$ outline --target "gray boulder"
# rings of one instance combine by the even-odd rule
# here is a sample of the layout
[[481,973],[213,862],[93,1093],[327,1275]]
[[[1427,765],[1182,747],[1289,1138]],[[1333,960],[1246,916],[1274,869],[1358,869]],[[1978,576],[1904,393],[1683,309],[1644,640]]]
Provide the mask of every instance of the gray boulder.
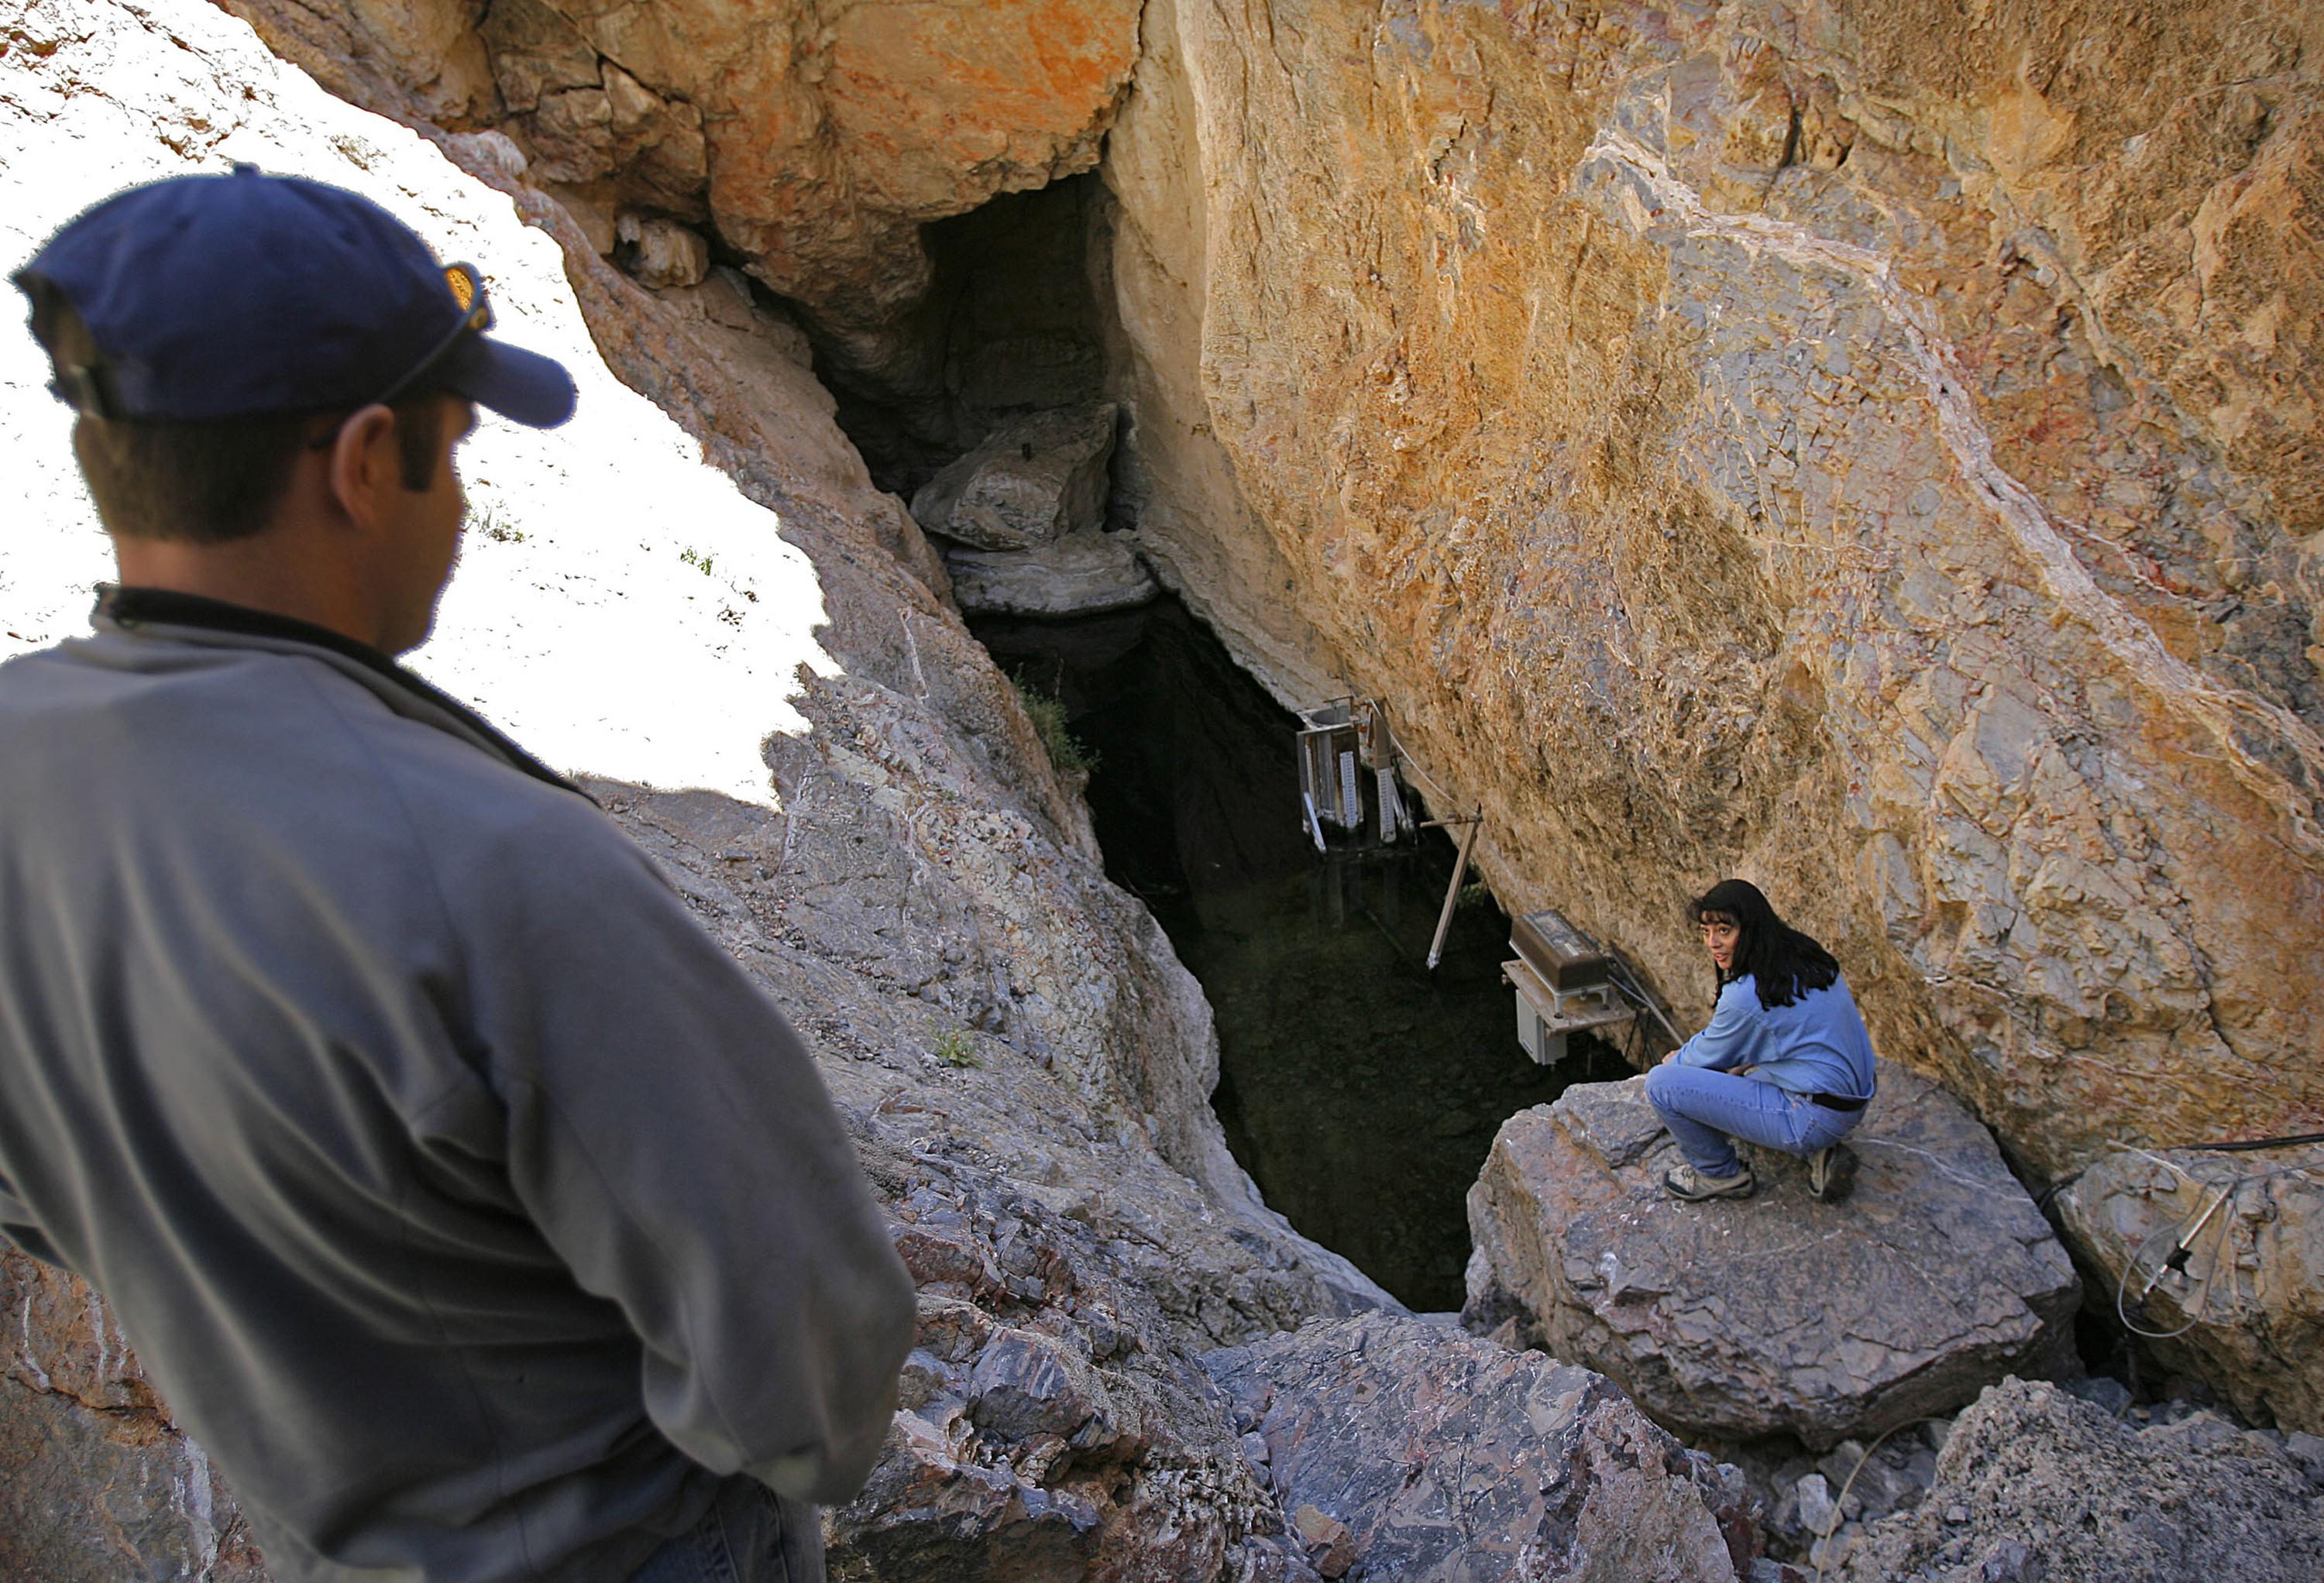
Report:
[[1658,1422],[1684,1434],[1748,1438],[1788,1431],[1817,1450],[1960,1405],[2005,1373],[2049,1373],[2067,1355],[2080,1287],[2067,1256],[1975,1117],[1932,1083],[1884,1063],[1878,1100],[1849,1141],[1861,1162],[1853,1195],[1839,1205],[1811,1201],[1803,1162],[1767,1151],[1756,1155],[1762,1186],[1754,1199],[1689,1204],[1667,1197],[1660,1179],[1682,1157],[1644,1095],[1644,1079],[1577,1087],[1504,1123],[1468,1204],[1475,1253],[1464,1321],[1609,1375]]
[[1138,555],[1132,535],[1090,530],[1076,533],[1019,551],[954,549],[945,557],[955,600],[962,612],[1051,617],[1097,613],[1142,604],[1157,596],[1158,585]]
[[[2152,1344],[2166,1369],[2199,1376],[2227,1397],[2244,1416],[2311,1434],[2324,1433],[2324,1173],[2287,1169],[2324,1160],[2324,1149],[2311,1147],[2243,1154],[2189,1151],[2125,1151],[2102,1156],[2060,1192],[2056,1201],[2065,1235],[2107,1275],[2106,1307],[2116,1302],[2126,1266],[2144,1250],[2126,1300],[2144,1299],[2144,1328],[2179,1335]],[[2165,1272],[2148,1293],[2146,1284],[2175,1243],[2223,1192],[2226,1196],[2194,1239],[2184,1276]]]
[[1114,445],[1118,409],[1111,402],[1043,411],[1003,427],[937,474],[913,495],[910,512],[926,530],[967,544],[995,550],[1020,549],[1100,526],[1109,491],[1108,466]]
[[1261,1442],[1267,1477],[1319,1573],[1420,1583],[1490,1583],[1498,1579],[1629,1578],[1731,1580],[1747,1576],[1760,1544],[1740,1473],[1677,1444],[1601,1376],[1408,1317],[1374,1314],[1318,1324],[1209,1356],[1207,1366]]
[[2324,1542],[2324,1500],[2295,1462],[2262,1435],[2239,1431],[2208,1414],[2143,1429],[2051,1385],[2010,1379],[1988,1390],[1960,1416],[1938,1460],[1937,1485],[1920,1506],[1836,1539],[1825,1557],[1831,1583],[2179,1583],[2200,1578],[2236,1579],[2237,1583],[2314,1583]]

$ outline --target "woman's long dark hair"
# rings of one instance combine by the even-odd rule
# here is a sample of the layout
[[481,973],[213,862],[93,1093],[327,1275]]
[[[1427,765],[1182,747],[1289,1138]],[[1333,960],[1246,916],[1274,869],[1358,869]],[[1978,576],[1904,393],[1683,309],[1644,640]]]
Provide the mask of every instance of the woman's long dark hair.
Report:
[[1799,995],[1830,987],[1839,977],[1839,962],[1818,941],[1782,922],[1760,889],[1747,880],[1728,878],[1692,903],[1690,914],[1698,925],[1717,919],[1734,923],[1740,931],[1730,971],[1720,978],[1720,987],[1747,973],[1753,977],[1758,999],[1766,1008],[1790,1006]]

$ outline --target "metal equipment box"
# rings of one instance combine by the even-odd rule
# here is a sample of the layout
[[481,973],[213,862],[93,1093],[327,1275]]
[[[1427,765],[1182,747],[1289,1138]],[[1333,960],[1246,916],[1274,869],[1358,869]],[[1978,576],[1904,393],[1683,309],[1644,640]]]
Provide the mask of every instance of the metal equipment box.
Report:
[[1503,963],[1504,978],[1515,988],[1517,1038],[1530,1057],[1540,1064],[1553,1065],[1565,1058],[1570,1033],[1610,1027],[1631,1020],[1635,1014],[1615,993],[1608,957],[1599,945],[1554,910],[1545,909],[1522,916],[1513,922],[1511,944],[1518,959]]
[[1551,908],[1521,915],[1512,924],[1511,947],[1549,989],[1563,994],[1607,984],[1609,973],[1607,957],[1595,942]]

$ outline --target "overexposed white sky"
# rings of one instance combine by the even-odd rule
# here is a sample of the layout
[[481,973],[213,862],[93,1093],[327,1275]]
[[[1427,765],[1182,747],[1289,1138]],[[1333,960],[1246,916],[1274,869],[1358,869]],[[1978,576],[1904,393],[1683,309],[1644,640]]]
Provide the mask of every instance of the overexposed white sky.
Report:
[[[772,802],[759,748],[767,733],[807,729],[790,701],[798,667],[837,668],[811,636],[825,610],[812,564],[779,537],[776,515],[745,500],[669,417],[614,379],[594,349],[550,237],[523,226],[508,199],[461,172],[414,133],[340,102],[265,50],[245,25],[200,0],[32,0],[25,23],[50,53],[14,48],[0,60],[0,273],[15,269],[66,219],[121,187],[242,161],[353,188],[401,216],[444,259],[473,262],[484,272],[504,339],[559,358],[581,388],[577,417],[558,431],[526,430],[487,413],[462,455],[473,519],[500,532],[472,532],[432,640],[409,661],[560,768]],[[92,584],[110,575],[111,558],[69,456],[70,412],[45,392],[46,364],[15,313],[0,328],[0,456],[10,503],[0,536],[0,658],[85,630]]]

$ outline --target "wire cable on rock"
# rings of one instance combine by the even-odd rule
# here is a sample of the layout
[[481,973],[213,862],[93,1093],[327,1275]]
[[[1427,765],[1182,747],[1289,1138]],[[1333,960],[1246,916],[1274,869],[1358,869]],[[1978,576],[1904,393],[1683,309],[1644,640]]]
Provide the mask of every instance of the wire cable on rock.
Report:
[[[2187,1333],[2209,1318],[2221,1272],[2234,1267],[2227,1256],[2236,1216],[2232,1207],[2244,1187],[2282,1176],[2314,1173],[2318,1165],[2302,1164],[2239,1175],[2221,1184],[2205,1183],[2158,1153],[2117,1140],[2108,1140],[2112,1146],[2159,1164],[2197,1192],[2196,1208],[2150,1235],[2135,1246],[2118,1276],[2116,1304],[2118,1321],[2132,1333],[2151,1340],[2168,1340]],[[2192,1305],[2174,1291],[2172,1300],[2188,1318],[2172,1330],[2151,1330],[2130,1316],[2135,1305],[2143,1320],[2147,1304],[2168,1275],[2188,1281],[2197,1246],[2215,1218],[2218,1226],[2211,1239],[2209,1262],[2201,1279],[2192,1289]],[[2179,1152],[2245,1152],[2324,1144],[2324,1134],[2306,1134],[2267,1138],[2183,1146]],[[2167,1238],[2172,1247],[2148,1276],[2134,1305],[2128,1294],[2131,1282]]]
[[1659,1008],[1616,958],[1609,954],[1607,961],[1609,978],[1623,994],[1650,1014],[1670,1037],[1674,1046],[1686,1042]]
[[1821,1583],[1831,1557],[1831,1540],[1844,1521],[1843,1506],[1858,1476],[1882,1444],[1901,1430],[1940,1420],[1941,1415],[1925,1415],[1892,1426],[1880,1433],[1863,1452],[1833,1500],[1831,1514],[1826,1528],[1816,1536],[1823,1551],[1816,1564],[1815,1583]]

